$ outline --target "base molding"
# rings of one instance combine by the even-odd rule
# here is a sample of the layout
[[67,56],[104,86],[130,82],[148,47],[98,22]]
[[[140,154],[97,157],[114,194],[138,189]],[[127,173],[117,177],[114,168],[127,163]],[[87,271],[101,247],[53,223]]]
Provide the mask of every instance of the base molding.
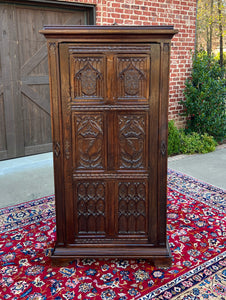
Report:
[[88,245],[80,244],[70,245],[70,247],[55,247],[54,251],[51,257],[52,264],[56,266],[59,265],[61,266],[69,263],[69,262],[77,259],[86,258],[109,259],[107,258],[132,259],[137,258],[147,259],[151,262],[157,267],[168,267],[172,264],[172,259],[171,252],[167,243],[166,247],[154,247],[147,244],[135,245],[105,245],[107,244],[99,245]]

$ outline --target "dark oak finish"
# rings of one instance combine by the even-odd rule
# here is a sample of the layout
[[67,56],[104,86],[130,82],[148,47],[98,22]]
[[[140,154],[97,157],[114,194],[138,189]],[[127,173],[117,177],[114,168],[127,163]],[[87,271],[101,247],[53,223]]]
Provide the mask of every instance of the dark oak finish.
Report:
[[170,265],[171,256],[166,237],[166,198],[167,142],[168,89],[169,71],[170,40],[177,31],[170,27],[124,27],[112,26],[100,27],[96,26],[54,27],[47,26],[41,32],[47,37],[48,43],[51,105],[52,109],[52,132],[53,136],[56,203],[57,240],[52,259],[53,263],[60,264],[76,258],[85,257],[107,258],[112,257],[125,257],[148,258],[158,265]]

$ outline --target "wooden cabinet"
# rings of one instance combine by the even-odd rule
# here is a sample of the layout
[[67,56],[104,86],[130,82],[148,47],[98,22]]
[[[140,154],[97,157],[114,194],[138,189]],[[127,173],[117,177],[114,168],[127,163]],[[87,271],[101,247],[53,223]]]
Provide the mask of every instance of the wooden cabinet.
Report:
[[55,263],[81,257],[126,257],[149,258],[156,264],[170,264],[171,258],[166,236],[166,186],[167,164],[167,128],[170,40],[176,32],[172,27],[121,27],[117,26],[101,27],[96,26],[68,27],[46,27],[41,32],[47,37],[48,45],[52,118],[56,205],[57,242],[52,258]]

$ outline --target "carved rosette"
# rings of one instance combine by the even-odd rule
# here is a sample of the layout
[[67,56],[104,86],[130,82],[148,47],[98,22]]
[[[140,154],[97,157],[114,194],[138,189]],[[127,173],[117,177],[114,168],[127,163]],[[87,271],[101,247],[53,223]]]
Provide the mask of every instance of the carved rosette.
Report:
[[101,182],[83,182],[77,184],[77,207],[78,229],[78,234],[101,233],[105,233],[105,183]]
[[119,137],[119,167],[122,169],[141,169],[145,167],[144,149],[145,145],[145,131],[146,127],[145,120],[145,115],[118,115]]
[[104,148],[103,115],[92,115],[86,114],[88,115],[81,115],[77,116],[76,120],[77,130],[77,140],[78,138],[77,145],[78,156],[77,165],[78,169],[104,169]]
[[118,234],[145,234],[146,230],[146,223],[145,219],[146,215],[146,183],[142,182],[121,182],[118,186]]

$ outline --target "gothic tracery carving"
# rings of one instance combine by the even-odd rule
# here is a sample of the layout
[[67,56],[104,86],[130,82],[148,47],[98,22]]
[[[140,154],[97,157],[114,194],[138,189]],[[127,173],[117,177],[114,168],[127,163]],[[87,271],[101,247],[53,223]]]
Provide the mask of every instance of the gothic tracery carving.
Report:
[[78,228],[78,233],[104,233],[105,231],[105,183],[99,182],[85,182],[77,184],[77,206]]
[[121,80],[124,80],[124,83],[125,93],[128,95],[134,96],[138,94],[139,92],[139,80],[144,79],[145,76],[144,75],[142,71],[135,67],[131,60],[130,63],[122,72],[120,72],[119,76]]
[[146,206],[145,202],[146,194],[146,183],[136,182],[119,182],[118,199],[118,230],[119,234],[140,234],[145,233],[146,229],[145,221],[146,213]]
[[102,71],[103,73],[103,58],[99,57],[74,57],[74,98],[103,98],[103,81],[104,77]]
[[126,99],[132,97],[132,99],[141,98],[143,99],[147,97],[148,90],[147,89],[147,75],[146,71],[147,65],[147,57],[118,57],[117,63],[118,73],[118,99]]

